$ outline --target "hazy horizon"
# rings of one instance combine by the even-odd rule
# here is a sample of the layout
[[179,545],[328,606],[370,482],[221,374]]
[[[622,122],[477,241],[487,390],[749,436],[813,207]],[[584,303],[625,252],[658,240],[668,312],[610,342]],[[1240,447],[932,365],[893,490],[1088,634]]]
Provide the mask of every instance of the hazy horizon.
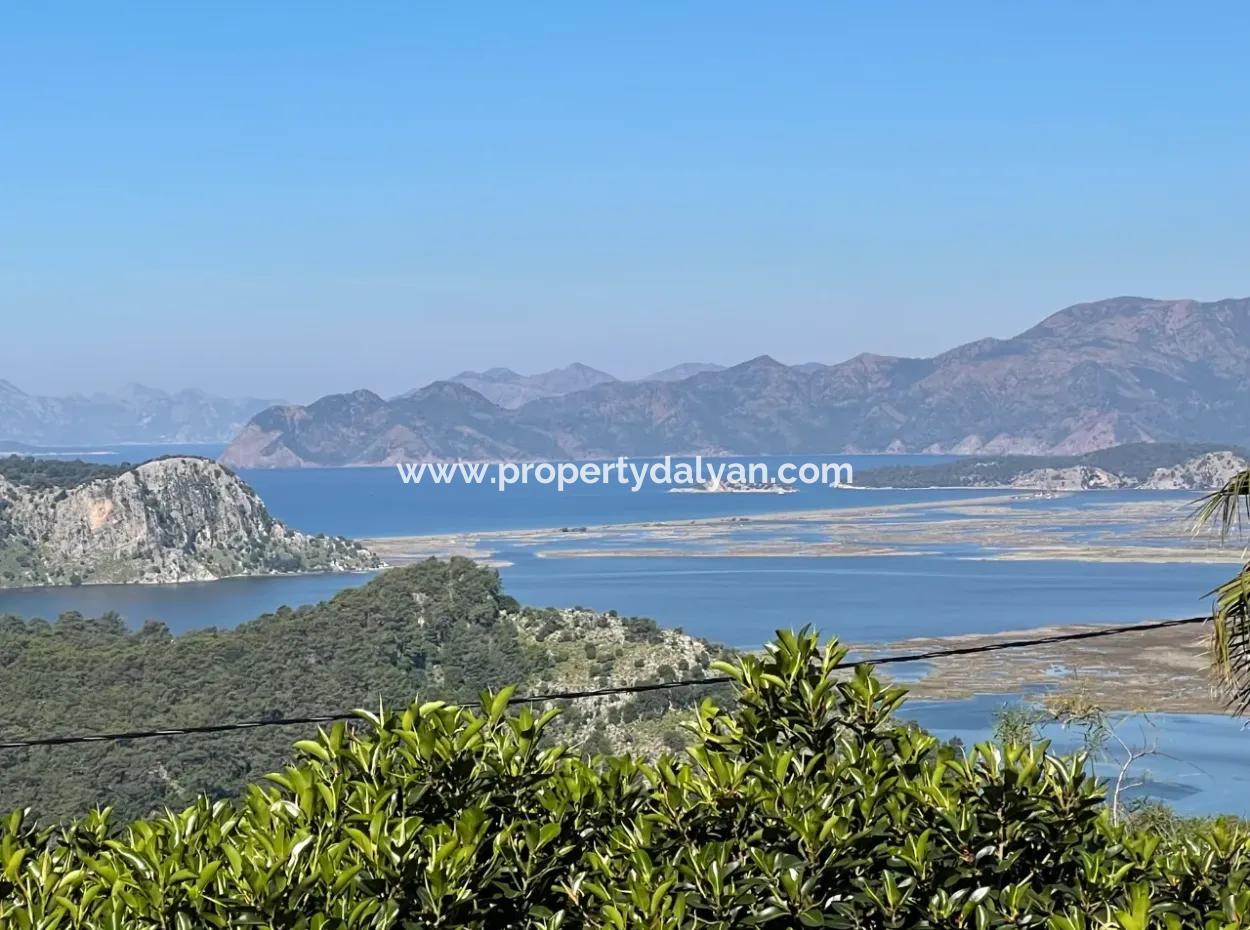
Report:
[[35,5],[9,11],[0,39],[5,197],[0,212],[0,377],[33,394],[89,393],[127,383],[303,400],[363,386],[390,396],[462,370],[506,366],[528,374],[579,361],[627,379],[692,359],[731,364],[765,353],[788,363],[837,362],[862,352],[924,357],[985,336],[1008,338],[1069,304],[1126,294],[1214,299],[1250,293],[1245,261],[1250,130],[1242,116],[1250,78],[1240,64],[1250,7],[1224,2],[1193,11],[1119,3],[1018,8],[1000,5],[845,7],[809,2],[765,11],[749,5],[435,9],[386,4],[352,10],[319,3],[220,8],[137,3],[64,12]]

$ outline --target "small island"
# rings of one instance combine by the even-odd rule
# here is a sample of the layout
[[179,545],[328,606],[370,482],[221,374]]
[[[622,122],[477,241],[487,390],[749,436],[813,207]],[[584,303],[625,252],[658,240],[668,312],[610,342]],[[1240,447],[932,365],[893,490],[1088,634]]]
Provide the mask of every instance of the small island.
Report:
[[796,491],[793,485],[773,481],[753,482],[710,479],[699,484],[670,488],[668,493],[747,493],[788,494]]

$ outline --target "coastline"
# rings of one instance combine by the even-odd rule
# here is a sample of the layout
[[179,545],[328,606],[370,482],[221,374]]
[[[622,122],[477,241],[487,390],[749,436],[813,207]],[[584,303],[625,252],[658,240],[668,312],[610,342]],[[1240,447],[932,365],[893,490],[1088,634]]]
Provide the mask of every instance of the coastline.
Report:
[[991,495],[894,504],[770,512],[761,514],[607,524],[570,528],[543,528],[364,538],[357,541],[392,562],[455,554],[486,560],[496,558],[500,549],[522,549],[539,558],[668,557],[866,557],[922,554],[964,559],[1050,561],[1241,564],[1247,555],[1240,545],[1221,545],[1214,535],[1194,535],[1182,507],[1172,498],[1116,498],[1088,507],[1071,492],[1055,492],[1044,507],[1027,507],[1037,497],[1021,495]]
[[147,587],[174,587],[187,584],[210,584],[215,582],[242,579],[262,579],[308,577],[335,575],[367,575],[376,573],[395,566],[383,560],[376,568],[332,568],[292,572],[260,572],[240,573],[202,578],[189,577],[170,580],[87,581],[77,585],[66,583],[50,583],[14,586],[0,585],[0,593],[12,592],[73,589],[77,588],[138,586]]
[[[1077,695],[1107,712],[1144,714],[1157,713],[1194,713],[1230,716],[1226,699],[1215,691],[1210,678],[1204,624],[1141,631],[1094,639],[1045,644],[1022,649],[970,654],[948,659],[925,660],[919,676],[892,676],[888,665],[877,673],[909,689],[909,699],[931,701],[962,700],[983,694],[1016,695],[1023,693]],[[883,645],[862,644],[854,650],[868,661],[895,654],[981,646],[1014,639],[1044,637],[1097,630],[1106,624],[1064,624],[992,633],[910,638]]]

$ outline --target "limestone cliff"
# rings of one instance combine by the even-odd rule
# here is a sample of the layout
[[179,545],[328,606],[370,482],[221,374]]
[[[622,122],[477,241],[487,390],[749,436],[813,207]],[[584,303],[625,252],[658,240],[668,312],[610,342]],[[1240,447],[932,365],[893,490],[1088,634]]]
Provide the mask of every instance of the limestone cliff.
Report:
[[1230,478],[1250,467],[1250,462],[1245,458],[1230,451],[1220,451],[1205,454],[1169,468],[1163,467],[1156,469],[1150,478],[1142,484],[1142,488],[1168,490],[1176,489],[1213,491],[1223,486]]
[[63,481],[60,486],[23,483],[0,475],[0,586],[127,582],[158,583],[216,579],[230,576],[376,568],[381,564],[375,555],[353,542],[336,537],[312,536],[289,529],[271,516],[256,493],[228,470],[209,460],[190,457],[169,457],[77,483]]

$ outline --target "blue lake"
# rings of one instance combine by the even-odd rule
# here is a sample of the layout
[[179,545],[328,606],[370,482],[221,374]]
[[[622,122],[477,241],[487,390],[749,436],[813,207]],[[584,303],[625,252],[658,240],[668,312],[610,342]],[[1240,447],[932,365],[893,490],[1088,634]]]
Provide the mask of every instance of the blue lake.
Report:
[[[526,548],[498,552],[512,564],[500,570],[507,590],[525,604],[561,606],[581,605],[656,618],[659,623],[737,647],[757,647],[778,628],[807,624],[851,642],[892,641],[910,636],[985,632],[1073,622],[1121,622],[1206,612],[1203,594],[1229,575],[1229,565],[994,561],[959,557],[958,547],[943,555],[868,557],[639,557],[539,558]],[[844,491],[807,487],[789,495],[672,495],[662,488],[576,487],[561,494],[545,486],[518,487],[403,485],[394,469],[248,471],[242,476],[257,489],[275,515],[297,529],[362,537],[591,525],[915,502],[986,496],[986,491]],[[175,630],[232,626],[281,606],[317,602],[366,579],[360,575],[315,575],[162,586],[91,586],[0,591],[0,613],[51,618],[70,609],[92,616],[114,609],[134,625],[158,618]],[[1178,769],[1161,757],[1145,764],[1156,778],[1148,791],[1188,813],[1228,811],[1250,814],[1250,738],[1231,717],[1159,714],[1153,718],[1161,749],[1189,762]],[[909,704],[908,713],[939,734],[974,741],[989,734],[994,710],[1007,700],[1000,696],[964,701]],[[217,448],[121,447],[94,461],[134,460],[175,451],[214,455]],[[924,460],[917,457],[847,456],[856,469]],[[1081,506],[1098,507],[1118,492],[1081,495]],[[1012,505],[1046,508],[1050,501],[1034,499]]]
[[[795,510],[864,506],[868,504],[918,502],[934,499],[932,491],[841,490],[799,485],[792,494],[672,494],[663,486],[647,484],[636,491],[620,484],[576,485],[559,492],[554,486],[537,484],[516,485],[502,491],[492,484],[404,484],[395,468],[350,468],[241,471],[275,514],[299,529],[353,536],[382,536],[574,526],[771,513]],[[917,464],[948,459],[940,456],[805,456],[804,461],[849,463],[858,471],[898,464]],[[987,495],[985,491],[943,492],[949,497]],[[760,457],[773,468],[792,458]]]
[[[540,606],[582,606],[653,618],[667,626],[679,626],[690,633],[733,646],[755,647],[770,639],[775,628],[809,625],[854,643],[891,641],[912,636],[986,632],[1072,622],[1125,622],[1152,617],[1195,615],[1206,609],[1199,596],[1227,574],[1227,565],[988,561],[924,556],[836,558],[801,557],[791,558],[536,558],[528,554],[503,552],[516,563],[501,570],[506,590],[524,603]],[[268,577],[173,585],[97,585],[0,591],[0,613],[51,618],[71,609],[92,617],[113,609],[135,626],[148,619],[161,619],[177,632],[210,626],[229,627],[284,605],[315,603],[365,579],[357,574]]]

